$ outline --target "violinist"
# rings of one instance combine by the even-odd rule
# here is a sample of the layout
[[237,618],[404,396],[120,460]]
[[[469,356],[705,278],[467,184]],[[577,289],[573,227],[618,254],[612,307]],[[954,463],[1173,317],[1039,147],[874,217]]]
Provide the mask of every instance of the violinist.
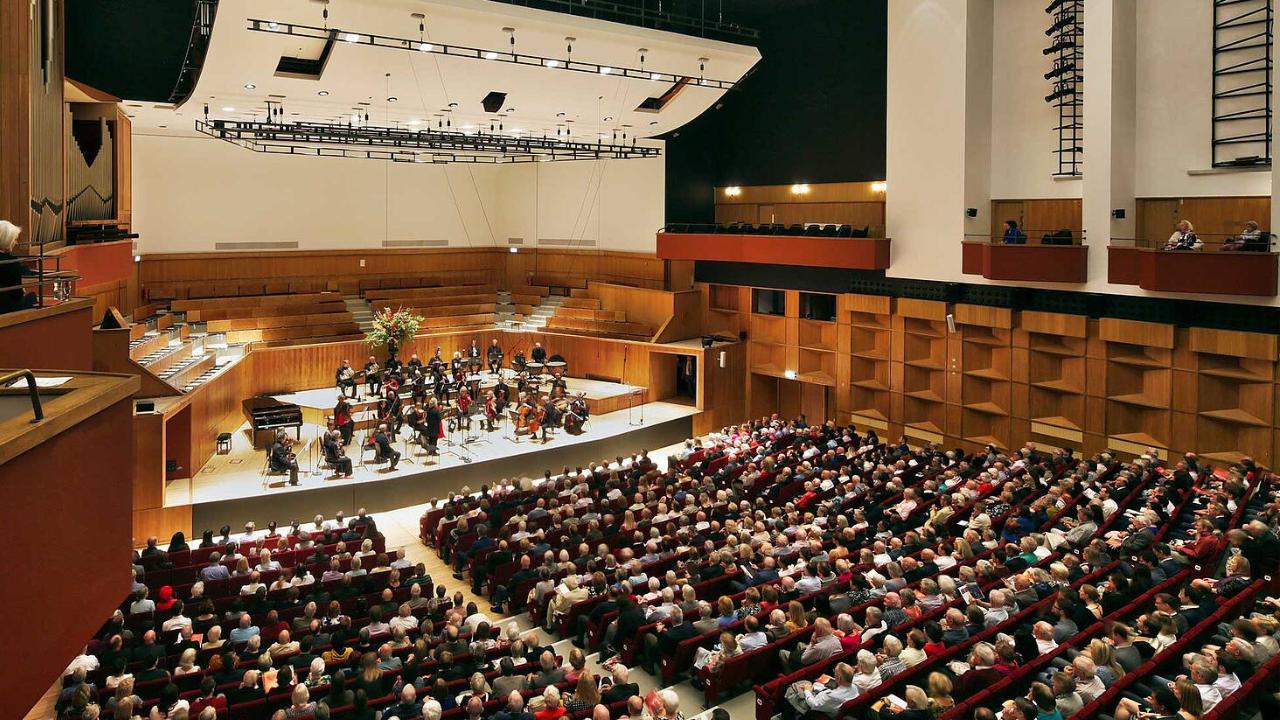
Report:
[[299,484],[298,474],[299,470],[295,454],[292,449],[292,440],[285,432],[281,431],[276,434],[269,450],[269,464],[272,471],[277,472],[288,472],[290,477],[289,484],[294,487]]
[[497,374],[501,367],[504,354],[497,338],[492,338],[491,344],[487,350],[487,360],[489,369],[491,373]]
[[497,403],[494,391],[490,390],[486,394],[485,398],[484,413],[486,421],[486,430],[490,432],[494,430],[496,420],[498,416],[498,412]]
[[457,400],[457,406],[459,417],[459,421],[464,429],[470,430],[471,419],[470,414],[472,403],[472,399],[468,389],[465,385],[460,388]]
[[395,352],[391,352],[385,363],[385,371],[390,377],[394,377],[402,383],[404,375],[404,366]]
[[467,350],[467,365],[471,372],[479,372],[482,366],[482,358],[481,360],[482,351],[475,339],[473,339],[470,344]]
[[340,393],[333,412],[334,424],[340,435],[344,446],[350,444],[354,431],[354,420],[351,407],[345,395]]
[[510,388],[506,383],[499,381],[492,391],[494,395],[496,411],[500,415],[505,412],[507,406],[510,402]]
[[347,390],[350,389],[350,397],[355,398],[357,392],[356,389],[355,371],[351,366],[349,360],[343,360],[340,366],[335,373],[335,378],[336,386],[342,394],[346,394]]
[[413,402],[405,408],[403,415],[403,422],[410,427],[415,437],[421,444],[425,444],[425,434],[427,429],[424,423],[424,416],[416,401]]
[[412,378],[411,393],[412,402],[417,403],[425,402],[428,393],[427,386],[427,378],[425,373],[421,372],[416,372]]
[[445,364],[442,355],[442,351],[441,347],[437,346],[432,357],[428,362],[428,365],[433,368],[437,367],[441,367]]
[[364,366],[364,370],[366,383],[366,395],[371,396],[376,396],[381,393],[382,381],[382,375],[381,370],[374,356],[369,356],[368,360]]
[[437,400],[441,400],[447,397],[448,387],[445,377],[443,364],[432,364],[431,369],[433,388],[433,394]]
[[334,430],[323,434],[323,445],[325,461],[334,469],[337,475],[351,478],[353,473],[352,460],[346,456],[342,444],[343,436],[339,430]]
[[415,352],[407,364],[407,371],[410,377],[416,377],[420,375],[423,370],[423,364],[418,355]]
[[392,419],[393,433],[398,435],[401,427],[402,402],[398,392],[397,384],[393,379],[389,379],[385,394],[385,398],[388,403],[389,414]]

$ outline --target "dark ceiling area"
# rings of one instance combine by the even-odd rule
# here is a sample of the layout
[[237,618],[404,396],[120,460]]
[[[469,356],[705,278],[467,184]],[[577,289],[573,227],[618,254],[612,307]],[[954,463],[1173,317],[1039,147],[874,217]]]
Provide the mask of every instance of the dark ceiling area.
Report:
[[667,137],[667,220],[673,222],[714,222],[714,186],[755,185],[884,180],[887,33],[887,0],[828,0],[793,2],[754,0],[739,9],[745,22],[761,30],[759,48],[763,57],[751,75],[709,112]]
[[121,98],[162,102],[167,100],[178,78],[194,17],[194,3],[187,0],[130,0],[126,2],[105,2],[101,0],[68,0],[66,10],[66,72],[69,77]]

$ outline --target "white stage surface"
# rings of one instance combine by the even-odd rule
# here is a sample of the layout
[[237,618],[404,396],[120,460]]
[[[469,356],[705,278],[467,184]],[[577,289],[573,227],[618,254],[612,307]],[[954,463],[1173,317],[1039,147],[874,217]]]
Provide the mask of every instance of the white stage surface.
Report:
[[[363,454],[371,463],[362,465],[359,444],[365,433],[358,432],[346,450],[354,465],[353,478],[337,478],[328,469],[319,469],[322,453],[318,439],[322,426],[305,422],[296,451],[301,472],[299,486],[289,486],[287,475],[264,475],[265,452],[254,449],[248,422],[243,422],[233,433],[231,452],[213,456],[194,478],[170,481],[166,487],[165,506],[194,505],[198,521],[201,504],[210,507],[208,514],[232,512],[233,516],[245,516],[245,502],[288,507],[300,512],[311,504],[300,505],[307,493],[324,490],[327,503],[336,489],[355,497],[377,490],[377,497],[411,493],[418,503],[468,484],[478,488],[478,483],[516,476],[540,477],[545,468],[558,472],[564,464],[583,464],[595,460],[612,460],[616,454],[667,445],[688,437],[689,419],[700,411],[691,405],[669,402],[654,402],[591,417],[584,433],[574,436],[557,429],[547,443],[513,435],[509,421],[488,432],[476,421],[465,444],[460,431],[445,436],[438,456],[430,457],[424,448],[410,441],[410,430],[404,426],[395,446],[403,454],[395,472],[372,463],[372,450]],[[337,391],[325,388],[275,397],[302,405],[304,400],[332,407]],[[571,387],[593,381],[569,381]],[[379,503],[371,498],[366,504],[374,506]],[[323,504],[312,512],[325,512]]]

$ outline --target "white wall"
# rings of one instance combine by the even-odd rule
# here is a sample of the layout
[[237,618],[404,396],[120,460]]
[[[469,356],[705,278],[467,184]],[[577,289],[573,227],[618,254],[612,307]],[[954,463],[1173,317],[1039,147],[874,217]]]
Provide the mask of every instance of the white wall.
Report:
[[1043,49],[1051,43],[1043,32],[1050,22],[1042,3],[1023,0],[994,0],[991,123],[991,198],[1003,199],[1081,198],[1081,183],[1076,180],[1055,180],[1053,175],[1057,170],[1057,134],[1053,129],[1059,124],[1057,110],[1042,99],[1051,91],[1051,83],[1043,77],[1052,67],[1052,58],[1043,54]]
[[1136,197],[1158,197],[1264,195],[1271,194],[1270,172],[1233,172],[1191,176],[1186,172],[1211,168],[1212,3],[1204,0],[1138,0],[1136,43],[1137,67]]
[[530,247],[536,238],[562,238],[601,249],[654,252],[655,234],[664,219],[664,159],[563,162],[502,166],[464,165],[422,165],[333,158],[310,158],[263,155],[213,139],[135,134],[133,147],[134,223],[142,253],[211,252],[217,242],[258,241],[296,241],[300,249],[381,247],[384,241],[445,240],[452,246],[507,245],[509,237],[522,237]]

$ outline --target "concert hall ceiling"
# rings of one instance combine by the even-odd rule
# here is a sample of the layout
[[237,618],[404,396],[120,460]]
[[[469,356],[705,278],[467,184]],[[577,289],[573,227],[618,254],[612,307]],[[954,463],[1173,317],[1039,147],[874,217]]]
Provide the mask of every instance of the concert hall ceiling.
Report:
[[[135,131],[190,134],[208,105],[208,119],[266,120],[269,100],[282,109],[285,121],[337,122],[489,132],[490,126],[509,134],[568,136],[580,141],[608,140],[623,132],[632,138],[652,137],[685,125],[716,102],[761,59],[754,47],[478,0],[365,0],[340,2],[220,0],[206,57],[193,93],[181,104],[130,102]],[[496,112],[481,103],[489,93],[506,94]],[[648,108],[656,98],[663,98],[660,111]],[[334,31],[335,41],[324,40],[328,30]]]

